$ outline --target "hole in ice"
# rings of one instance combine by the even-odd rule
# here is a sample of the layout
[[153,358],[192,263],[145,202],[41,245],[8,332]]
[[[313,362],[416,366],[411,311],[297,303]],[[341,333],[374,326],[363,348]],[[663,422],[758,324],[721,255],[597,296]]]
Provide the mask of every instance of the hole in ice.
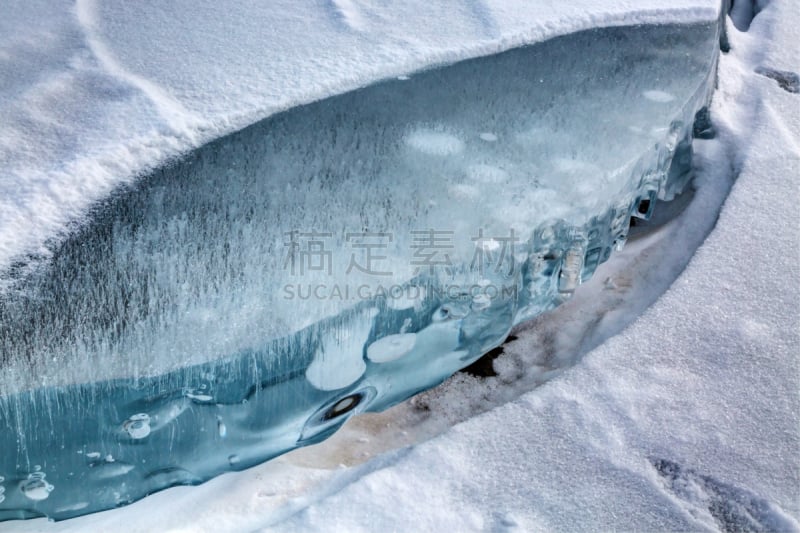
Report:
[[363,397],[359,394],[348,396],[340,400],[329,409],[323,416],[323,420],[331,420],[343,415],[355,409],[361,401]]
[[328,403],[314,413],[307,421],[299,439],[297,443],[310,444],[322,440],[337,429],[351,416],[363,411],[376,396],[378,392],[372,387],[366,387],[360,390],[353,392]]

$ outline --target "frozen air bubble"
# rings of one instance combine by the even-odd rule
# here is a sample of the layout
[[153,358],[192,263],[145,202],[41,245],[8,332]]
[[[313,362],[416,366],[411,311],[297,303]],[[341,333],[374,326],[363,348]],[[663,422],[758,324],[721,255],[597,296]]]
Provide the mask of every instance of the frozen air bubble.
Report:
[[87,458],[94,459],[100,458],[101,454],[98,452],[90,452],[86,454],[86,456]]
[[494,133],[488,132],[484,132],[479,135],[479,136],[483,141],[490,142],[495,142],[499,139],[498,138]]
[[476,240],[475,243],[475,247],[488,252],[495,251],[500,249],[500,244],[497,240],[490,237],[483,238],[483,237]]
[[354,383],[363,376],[367,368],[363,358],[363,347],[367,341],[372,327],[372,321],[377,314],[377,308],[369,308],[359,313],[360,319],[355,326],[325,332],[321,337],[314,359],[305,372],[306,379],[317,389],[330,391],[346,387]]
[[362,400],[362,396],[360,395],[354,394],[341,399],[330,408],[324,415],[325,420],[333,420],[355,409]]
[[574,174],[572,173],[593,172],[597,172],[599,175],[602,171],[594,164],[576,159],[564,157],[557,157],[552,160],[552,165],[555,170],[559,172]]
[[131,438],[136,440],[146,438],[151,433],[150,420],[150,415],[143,413],[133,415],[123,424],[123,428]]
[[54,486],[46,482],[44,473],[38,472],[29,475],[27,480],[21,482],[19,487],[24,496],[31,500],[40,501],[47,499],[52,491],[54,490]]
[[455,198],[463,200],[472,200],[476,199],[480,197],[480,190],[476,187],[471,185],[465,184],[456,184],[449,188],[450,195]]
[[126,475],[128,473],[134,469],[133,465],[121,462],[110,461],[110,462],[103,463],[93,468],[91,475],[96,479],[110,479]]
[[469,310],[460,305],[453,303],[448,303],[438,308],[433,314],[431,318],[432,322],[441,322],[449,320],[457,320],[463,318],[469,314]]
[[218,427],[218,434],[221,438],[225,438],[227,434],[227,430],[226,426],[222,420],[218,419],[217,425]]
[[651,101],[659,103],[667,103],[673,101],[675,97],[669,93],[663,91],[657,90],[647,90],[642,93],[645,98]]
[[186,397],[197,402],[204,403],[208,403],[213,401],[213,397],[207,394],[201,393],[197,393],[193,391],[189,391],[185,393]]
[[406,137],[406,144],[417,150],[430,155],[443,156],[453,155],[464,151],[464,142],[454,135],[441,131],[437,131],[429,129],[420,129],[410,134]]
[[316,442],[315,439],[329,431],[334,430],[351,416],[364,410],[375,397],[378,392],[372,387],[366,387],[358,391],[353,392],[330,402],[318,409],[307,421],[300,436],[299,443],[309,443]]
[[490,307],[491,303],[491,298],[486,294],[478,294],[473,297],[472,304],[472,308],[477,311],[479,311]]
[[405,333],[386,336],[371,344],[367,349],[367,357],[372,361],[376,363],[384,363],[396,360],[408,354],[414,348],[416,341],[416,334],[412,333]]
[[231,466],[235,466],[236,465],[240,462],[240,458],[238,455],[234,454],[228,457],[228,461]]
[[495,166],[484,164],[470,165],[466,171],[467,177],[471,180],[486,183],[495,184],[502,183],[508,180],[509,175],[506,171]]
[[55,509],[56,513],[60,513],[78,511],[86,508],[89,506],[89,502],[80,502],[60,507]]

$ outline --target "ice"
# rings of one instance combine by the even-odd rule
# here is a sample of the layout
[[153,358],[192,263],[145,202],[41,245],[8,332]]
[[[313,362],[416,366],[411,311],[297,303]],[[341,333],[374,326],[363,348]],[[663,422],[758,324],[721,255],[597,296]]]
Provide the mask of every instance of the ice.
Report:
[[45,474],[39,472],[29,474],[28,479],[20,483],[19,488],[23,495],[30,500],[39,501],[47,499],[52,491],[54,490],[54,487],[45,480]]
[[312,385],[320,390],[331,391],[342,389],[356,382],[365,372],[367,367],[362,354],[363,348],[368,339],[373,328],[373,319],[378,313],[377,309],[370,308],[355,317],[355,326],[349,329],[334,329],[330,331],[323,331],[321,339],[313,360],[306,371],[305,376]]
[[[626,240],[630,215],[648,218],[657,200],[681,189],[669,176],[682,176],[678,147],[689,143],[695,114],[709,102],[717,54],[718,26],[709,23],[598,29],[389,81],[282,113],[228,137],[222,138],[149,175],[96,208],[89,223],[57,249],[51,264],[23,278],[0,302],[4,368],[0,416],[16,431],[3,434],[3,448],[17,451],[0,459],[3,474],[48,455],[47,476],[59,489],[35,507],[24,506],[16,492],[0,506],[1,517],[51,516],[61,518],[125,504],[169,485],[197,483],[231,469],[243,469],[295,447],[323,440],[357,412],[383,409],[436,384],[502,342],[512,326],[561,302]],[[38,435],[58,435],[67,450],[85,447],[116,458],[114,470],[74,454],[49,454],[49,440]],[[656,78],[672,100],[646,98]],[[656,140],[628,126],[659,130]],[[92,506],[62,513],[88,498]],[[487,130],[497,137],[493,143],[480,137]]]
[[412,0],[400,4],[360,0],[284,0],[231,9],[212,0],[183,0],[169,3],[83,0],[74,3],[45,0],[12,0],[4,2],[0,33],[0,161],[4,161],[0,186],[0,287],[7,287],[9,273],[51,255],[53,248],[85,220],[95,202],[172,157],[287,108],[433,65],[492,53],[590,27],[655,22],[695,22],[713,19],[719,7],[717,0],[675,0],[668,6],[657,0],[604,1],[586,0],[557,4],[544,0],[530,1]]
[[643,92],[644,97],[655,102],[664,103],[668,103],[674,100],[675,98],[674,96],[666,92],[658,90],[648,90]]
[[132,439],[142,439],[147,437],[151,433],[150,422],[150,417],[145,413],[141,413],[139,414],[133,415],[123,424],[123,428]]
[[424,128],[413,132],[406,138],[405,142],[412,148],[425,154],[441,156],[448,156],[462,153],[465,147],[465,143],[454,134],[443,131],[438,131],[431,129]]
[[416,334],[412,333],[400,333],[402,334],[389,335],[378,340],[367,347],[367,357],[372,361],[376,363],[386,363],[400,358],[408,354],[414,348],[416,341]]
[[[713,32],[703,33],[694,56],[678,31],[663,37],[674,50],[631,62],[627,47],[610,43],[616,52],[598,61],[577,60],[557,42],[539,52],[529,49],[420,74],[405,83],[392,82],[287,112],[201,150],[98,207],[95,221],[58,251],[53,267],[32,278],[3,301],[3,353],[8,365],[3,391],[116,377],[151,376],[247,350],[260,350],[266,341],[295,333],[386,292],[389,307],[408,306],[428,284],[468,287],[486,277],[478,270],[491,270],[490,290],[515,287],[516,280],[504,278],[503,269],[523,269],[526,241],[548,221],[563,219],[537,238],[536,246],[552,246],[567,238],[576,242],[570,253],[581,255],[583,246],[592,261],[586,269],[572,261],[571,285],[590,273],[609,248],[603,239],[621,240],[628,215],[642,188],[649,197],[660,192],[660,173],[669,165],[675,142],[690,133],[693,109],[707,95]],[[639,84],[650,86],[657,70],[683,68],[686,75],[663,82],[685,98],[670,105],[638,97],[620,117],[612,104],[618,92],[639,95]],[[585,224],[604,225],[611,212],[620,220],[610,236],[574,229]],[[529,84],[529,71],[552,71],[561,64],[570,66],[562,75]],[[585,80],[585,73],[615,68],[623,80]],[[658,143],[624,126],[632,122],[657,130]],[[596,45],[594,35],[586,34],[574,45],[580,54]],[[490,122],[499,140],[488,144],[477,136]],[[553,295],[545,290],[525,305],[549,306]],[[515,246],[477,247],[481,235]],[[538,265],[546,278],[561,261],[556,257]],[[414,305],[416,315],[424,314],[435,293]],[[514,141],[517,132],[527,132],[523,146]],[[87,264],[77,278],[73,264]],[[588,115],[599,118],[588,127],[583,123]],[[60,371],[48,372],[54,356]],[[436,271],[432,280],[413,278]],[[51,335],[55,323],[65,334]]]

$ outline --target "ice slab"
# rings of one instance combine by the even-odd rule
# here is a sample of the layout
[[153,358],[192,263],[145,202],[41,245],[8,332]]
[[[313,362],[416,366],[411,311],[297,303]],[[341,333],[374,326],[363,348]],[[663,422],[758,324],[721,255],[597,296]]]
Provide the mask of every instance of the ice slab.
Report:
[[427,66],[485,55],[589,27],[658,22],[696,22],[716,19],[718,0],[673,0],[667,5],[657,0],[577,0],[568,3],[545,0],[462,0],[383,2],[372,0],[279,0],[231,8],[213,0],[140,1],[133,4],[124,0],[61,2],[49,0],[5,0],[0,28],[0,289],[7,284],[9,270],[18,271],[27,261],[48,257],[57,243],[84,221],[93,203],[170,158],[292,106],[360,87],[383,78],[404,75]]
[[12,488],[0,504],[0,517],[68,517],[123,504],[170,485],[198,483],[227,470],[245,468],[294,447],[320,441],[361,409],[382,409],[440,381],[501,342],[513,324],[555,305],[625,241],[630,216],[649,216],[657,198],[669,198],[684,184],[694,115],[708,103],[716,66],[718,25],[709,23],[592,30],[379,84],[284,112],[231,136],[213,142],[118,193],[93,213],[93,220],[58,249],[51,265],[23,278],[0,301],[0,329],[4,360],[0,413],[5,431],[0,469]]

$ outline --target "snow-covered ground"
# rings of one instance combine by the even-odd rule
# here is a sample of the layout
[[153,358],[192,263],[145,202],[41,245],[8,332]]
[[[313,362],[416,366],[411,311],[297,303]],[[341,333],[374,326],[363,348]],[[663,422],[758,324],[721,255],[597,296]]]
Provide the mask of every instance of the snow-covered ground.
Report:
[[[800,5],[790,0],[773,0],[743,33],[729,24],[732,51],[721,58],[719,87],[712,107],[718,138],[697,143],[698,190],[684,212],[667,224],[641,236],[597,273],[567,305],[519,330],[493,365],[498,376],[481,379],[460,375],[438,388],[382,414],[359,416],[330,440],[241,473],[224,475],[200,487],[173,488],[124,508],[55,524],[40,520],[2,524],[3,531],[273,531],[582,530],[800,530],[800,214],[800,97],[761,72],[800,71]],[[356,1],[336,3],[348,28],[366,27],[371,21]]]

